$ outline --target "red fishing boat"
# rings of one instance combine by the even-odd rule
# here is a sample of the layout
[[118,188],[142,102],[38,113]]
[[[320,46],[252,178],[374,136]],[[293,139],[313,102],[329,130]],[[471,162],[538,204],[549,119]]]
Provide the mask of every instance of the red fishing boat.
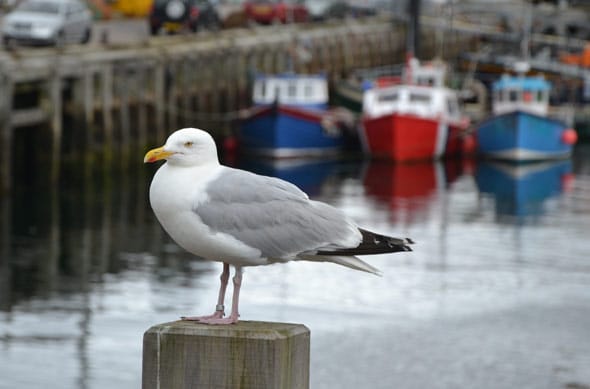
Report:
[[400,83],[395,84],[390,81],[382,83],[378,82],[364,92],[361,135],[366,152],[375,157],[381,157],[399,161],[434,159],[448,155],[461,154],[472,145],[472,138],[468,136],[469,119],[461,112],[457,91],[447,88],[444,84],[446,68],[443,63],[436,62],[422,64],[416,59],[409,59]]

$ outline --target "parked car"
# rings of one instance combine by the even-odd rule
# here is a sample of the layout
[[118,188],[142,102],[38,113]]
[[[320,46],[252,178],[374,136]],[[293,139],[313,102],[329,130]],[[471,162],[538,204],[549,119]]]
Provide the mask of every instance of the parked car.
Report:
[[332,19],[357,18],[377,15],[377,10],[375,6],[370,4],[357,2],[346,0],[308,0],[307,7],[309,10],[312,21],[322,21]]
[[85,43],[90,40],[92,28],[92,13],[82,1],[78,0],[25,0],[5,16],[2,27],[3,43],[8,46],[14,42],[23,44],[46,45],[53,45],[60,46],[67,43]]
[[279,0],[259,0],[255,1],[247,1],[243,4],[247,19],[250,23],[267,24],[273,24],[297,22],[306,22],[310,19],[309,11],[305,4],[305,0],[293,0],[289,1]]
[[155,0],[149,15],[149,21],[150,31],[152,35],[156,35],[162,30],[168,33],[176,33],[185,30],[196,32],[201,29],[208,29],[215,30],[220,28],[220,19],[213,1],[207,0]]
[[352,14],[352,7],[346,0],[310,0],[307,4],[310,14],[312,20],[319,21],[336,18],[343,18]]

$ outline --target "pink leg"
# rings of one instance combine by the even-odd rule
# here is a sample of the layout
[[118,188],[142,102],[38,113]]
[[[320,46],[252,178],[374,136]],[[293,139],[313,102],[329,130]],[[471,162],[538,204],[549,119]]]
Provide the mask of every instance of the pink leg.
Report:
[[242,279],[242,267],[235,267],[235,274],[233,278],[233,284],[234,288],[233,293],[231,314],[227,318],[217,317],[203,318],[198,321],[206,324],[233,324],[238,322],[239,314],[239,296]]
[[181,320],[194,321],[198,321],[217,318],[217,319],[221,318],[225,315],[224,308],[224,303],[226,290],[229,278],[229,264],[223,262],[223,270],[220,277],[220,286],[216,309],[212,315],[202,316],[197,316],[181,317]]

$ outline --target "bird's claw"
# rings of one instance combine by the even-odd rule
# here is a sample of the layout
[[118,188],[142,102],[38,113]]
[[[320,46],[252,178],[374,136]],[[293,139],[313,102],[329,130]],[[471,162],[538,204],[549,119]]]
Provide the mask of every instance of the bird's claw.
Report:
[[225,315],[223,311],[215,311],[213,314],[204,316],[183,316],[182,315],[181,320],[186,321],[195,321],[202,322],[206,320],[215,319],[221,319]]
[[204,324],[218,325],[233,324],[237,323],[239,315],[235,316],[231,315],[227,317],[223,317],[224,313],[216,311],[214,314],[205,316],[194,316],[184,317],[186,316],[181,317],[181,320],[186,321],[195,321]]
[[212,325],[221,325],[234,324],[238,322],[238,317],[231,316],[224,318],[212,318],[202,319],[198,321],[200,323]]

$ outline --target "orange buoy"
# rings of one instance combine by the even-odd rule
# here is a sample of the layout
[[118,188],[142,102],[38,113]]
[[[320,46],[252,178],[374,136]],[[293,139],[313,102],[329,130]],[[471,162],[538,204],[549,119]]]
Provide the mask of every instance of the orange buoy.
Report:
[[561,141],[566,144],[568,145],[572,145],[576,143],[578,138],[577,133],[574,129],[570,128],[569,128],[565,130],[564,131],[561,136]]

